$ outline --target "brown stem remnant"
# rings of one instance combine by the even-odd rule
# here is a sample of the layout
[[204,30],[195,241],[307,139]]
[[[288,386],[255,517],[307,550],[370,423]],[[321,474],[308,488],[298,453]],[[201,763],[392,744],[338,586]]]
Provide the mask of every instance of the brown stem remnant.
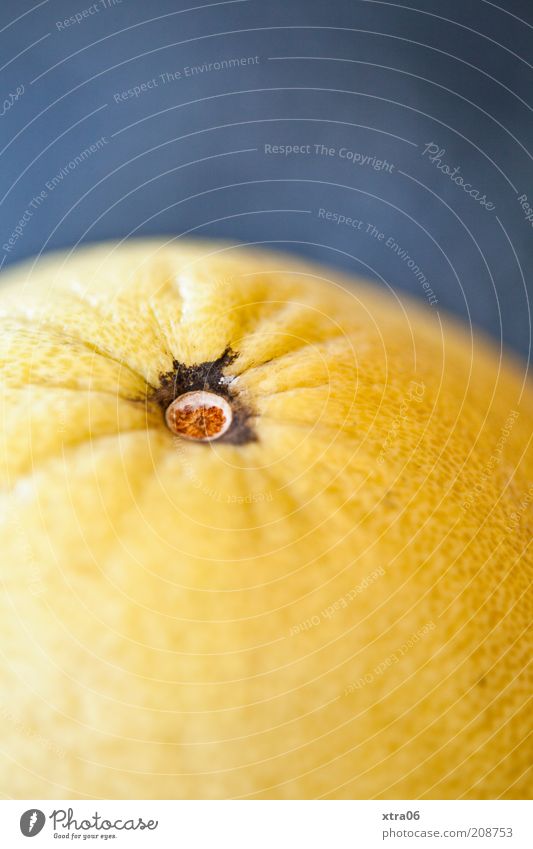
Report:
[[230,404],[220,395],[202,390],[198,390],[183,394],[173,401],[166,410],[165,416],[166,422],[171,431],[177,435],[193,440],[202,441],[209,441],[217,439],[224,435],[231,425],[233,415]]
[[[160,384],[152,394],[151,399],[157,402],[164,412],[167,425],[172,432],[184,437],[204,442],[218,439],[222,442],[242,445],[257,439],[251,423],[253,412],[234,387],[223,371],[239,356],[229,348],[216,360],[192,365],[185,365],[175,360],[171,370],[160,375]],[[199,396],[194,403],[187,403],[187,399],[182,403],[181,399],[193,393],[211,394],[211,398],[200,400]]]

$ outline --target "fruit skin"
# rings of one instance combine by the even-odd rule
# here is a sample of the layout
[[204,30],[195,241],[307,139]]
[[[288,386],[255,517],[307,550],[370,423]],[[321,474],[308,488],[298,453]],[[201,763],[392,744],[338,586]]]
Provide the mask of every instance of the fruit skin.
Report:
[[[0,614],[3,739],[0,792],[16,798],[512,798],[529,796],[527,735],[529,582],[531,577],[532,392],[514,363],[504,363],[483,341],[471,338],[446,317],[365,285],[283,256],[217,243],[146,241],[86,248],[5,273],[0,298],[2,316],[1,573],[3,589]],[[174,437],[165,425],[160,382],[179,363],[186,367],[219,360],[229,348],[224,387],[250,412],[254,438],[197,444]]]

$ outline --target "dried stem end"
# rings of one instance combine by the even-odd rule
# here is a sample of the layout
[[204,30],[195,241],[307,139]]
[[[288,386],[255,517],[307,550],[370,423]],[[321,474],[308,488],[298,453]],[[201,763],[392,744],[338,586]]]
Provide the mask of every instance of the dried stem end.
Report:
[[174,434],[191,440],[203,442],[212,441],[218,439],[227,431],[231,424],[233,416],[231,407],[227,400],[216,393],[203,390],[196,390],[179,395],[166,409],[165,417],[168,427]]

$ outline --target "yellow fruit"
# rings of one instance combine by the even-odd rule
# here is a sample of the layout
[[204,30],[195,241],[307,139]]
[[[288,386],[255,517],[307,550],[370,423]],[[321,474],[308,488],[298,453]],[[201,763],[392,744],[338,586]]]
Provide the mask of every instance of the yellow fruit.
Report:
[[[471,338],[434,309],[402,304],[397,297],[280,255],[221,244],[147,241],[88,248],[6,272],[1,290],[3,386],[1,393],[1,674],[3,741],[0,792],[23,798],[394,798],[517,797],[529,795],[527,641],[533,464],[530,446],[533,397],[516,364],[503,364],[485,343]],[[176,395],[201,389],[228,401],[234,417],[225,435],[203,442],[178,436],[185,414],[193,437],[210,417],[200,408],[164,416]],[[214,437],[225,414],[212,408]]]

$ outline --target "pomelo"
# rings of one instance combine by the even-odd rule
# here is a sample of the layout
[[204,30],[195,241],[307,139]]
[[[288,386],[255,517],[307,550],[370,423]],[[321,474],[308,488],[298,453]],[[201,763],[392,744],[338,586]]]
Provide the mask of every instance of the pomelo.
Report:
[[5,796],[23,798],[509,798],[529,796],[527,629],[530,617],[533,393],[518,364],[507,360],[438,311],[287,256],[218,243],[145,240],[89,247],[22,266],[2,275],[1,504],[1,672],[3,734],[0,789]]

